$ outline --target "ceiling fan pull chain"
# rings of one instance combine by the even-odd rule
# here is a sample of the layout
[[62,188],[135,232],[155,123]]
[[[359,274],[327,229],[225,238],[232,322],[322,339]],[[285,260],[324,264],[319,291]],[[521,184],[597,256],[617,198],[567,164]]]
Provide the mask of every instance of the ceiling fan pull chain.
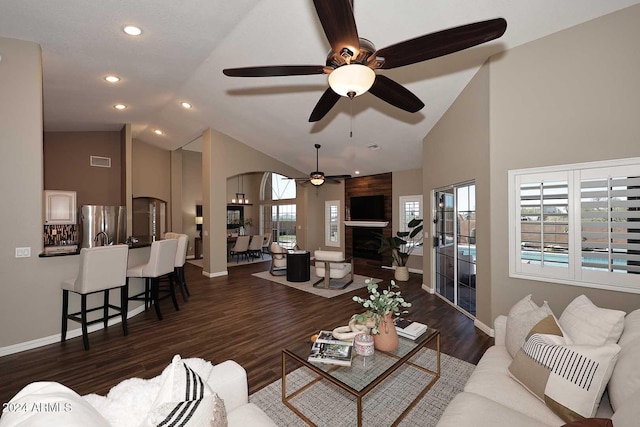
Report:
[[350,99],[350,138],[354,137],[353,136],[353,99]]

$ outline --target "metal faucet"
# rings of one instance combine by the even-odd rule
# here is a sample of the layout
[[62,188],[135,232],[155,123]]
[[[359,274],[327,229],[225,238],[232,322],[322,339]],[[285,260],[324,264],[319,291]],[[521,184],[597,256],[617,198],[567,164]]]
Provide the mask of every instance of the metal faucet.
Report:
[[112,244],[107,233],[103,231],[99,231],[101,232],[97,233],[94,239],[95,243],[99,241],[99,236],[103,235],[102,246],[108,246]]

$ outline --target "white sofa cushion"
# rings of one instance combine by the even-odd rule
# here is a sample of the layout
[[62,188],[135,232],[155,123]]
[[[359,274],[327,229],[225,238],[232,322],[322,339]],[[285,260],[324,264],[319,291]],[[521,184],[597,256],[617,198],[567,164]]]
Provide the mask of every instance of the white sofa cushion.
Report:
[[534,327],[524,346],[518,353],[509,367],[509,374],[565,421],[569,422],[594,416],[605,388],[613,371],[620,348],[617,344],[609,344],[601,346],[575,345],[563,345],[562,332],[551,315]]
[[[465,392],[475,393],[540,422],[552,426],[562,426],[565,422],[552,412],[540,401],[534,397],[523,387],[517,382],[512,379],[508,372],[508,367],[513,360],[504,346],[492,346],[485,352],[464,388]],[[460,424],[461,426],[477,424]]]
[[619,345],[623,346],[635,340],[640,337],[640,308],[628,314],[625,318],[625,324],[623,334],[618,342]]
[[485,397],[469,392],[461,392],[449,404],[444,413],[438,422],[437,427],[464,427],[468,426],[481,427],[540,427],[559,426],[563,425],[563,421],[559,420],[555,423],[551,424],[543,422],[538,419],[530,417],[518,411],[502,405]]
[[628,398],[615,412],[611,418],[615,427],[637,427],[640,419],[640,390],[638,390],[632,395],[628,396]]
[[161,425],[204,427],[227,427],[227,417],[224,405],[222,401],[193,369],[186,365],[179,355],[175,355],[171,364],[163,374],[165,378],[154,403],[143,425],[151,427]]
[[570,338],[574,344],[600,346],[598,345],[617,343],[623,331],[626,313],[622,311],[603,308],[598,307],[592,303],[590,299],[584,295],[580,295],[573,300],[565,309],[559,319],[559,323],[563,330]]
[[639,360],[640,354],[640,338],[638,338],[630,343],[626,343],[621,349],[616,365],[608,385],[610,400],[612,408],[617,411],[628,398],[631,395],[640,389],[640,364]]
[[49,427],[54,426],[77,427],[109,427],[110,425],[103,416],[78,394],[64,385],[54,382],[35,382],[26,386],[7,403],[3,407],[3,413],[0,422],[1,427],[27,426],[32,427]]
[[507,319],[505,342],[507,350],[513,358],[525,342],[527,336],[533,327],[541,320],[553,313],[546,302],[540,307],[531,300],[531,295],[527,295],[510,309]]

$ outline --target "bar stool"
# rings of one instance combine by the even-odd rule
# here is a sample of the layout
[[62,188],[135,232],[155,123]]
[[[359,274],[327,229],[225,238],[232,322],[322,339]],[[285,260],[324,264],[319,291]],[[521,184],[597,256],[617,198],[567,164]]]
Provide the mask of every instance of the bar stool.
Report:
[[[74,278],[63,281],[61,286],[63,293],[61,341],[65,342],[67,333],[68,319],[81,323],[84,349],[89,350],[88,331],[88,325],[103,322],[104,328],[107,328],[109,319],[120,316],[125,337],[128,333],[127,324],[127,308],[128,286],[126,278],[128,253],[128,245],[115,245],[89,248],[82,248],[80,252],[80,263],[78,275]],[[69,292],[73,292],[81,295],[81,311],[68,314]],[[87,309],[87,295],[98,292],[104,292],[103,305]],[[109,303],[109,289],[120,288],[121,296],[120,308]],[[87,313],[103,309],[102,317],[91,321],[87,321]],[[115,314],[109,314],[109,309],[117,310]]]
[[188,246],[188,235],[179,233],[167,232],[165,235],[165,239],[178,239],[178,245],[176,253],[173,278],[177,281],[184,301],[187,302],[190,295],[187,285],[184,270],[184,266],[186,262],[186,257]]
[[[158,320],[163,320],[159,305],[159,281],[161,277],[173,273],[178,242],[178,239],[166,239],[152,242],[149,260],[147,263],[134,266],[127,269],[126,274],[128,283],[129,278],[145,278],[145,290],[128,298],[130,300],[141,301],[145,301],[145,310],[153,303]],[[172,299],[175,310],[179,310],[173,286],[169,286],[169,293]]]

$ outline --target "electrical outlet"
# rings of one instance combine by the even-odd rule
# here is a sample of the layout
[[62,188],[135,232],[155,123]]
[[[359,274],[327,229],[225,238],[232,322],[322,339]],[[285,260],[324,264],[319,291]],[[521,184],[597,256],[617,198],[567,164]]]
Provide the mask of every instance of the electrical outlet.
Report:
[[29,247],[19,247],[15,249],[15,256],[16,258],[29,257],[31,256],[31,248]]

